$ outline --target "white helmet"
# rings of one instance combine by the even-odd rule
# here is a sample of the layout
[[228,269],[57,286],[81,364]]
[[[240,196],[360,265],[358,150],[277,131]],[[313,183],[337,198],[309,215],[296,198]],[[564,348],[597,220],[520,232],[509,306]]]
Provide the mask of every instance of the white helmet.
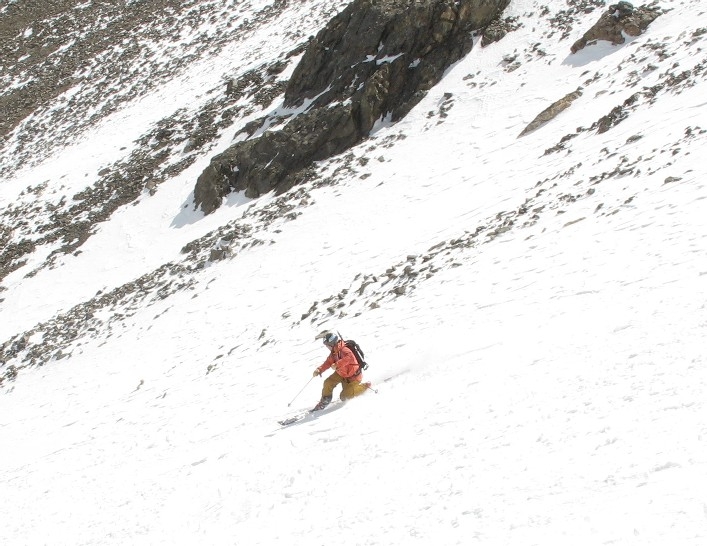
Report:
[[329,332],[324,335],[323,342],[327,347],[331,348],[333,347],[339,342],[340,338],[338,334],[331,332]]

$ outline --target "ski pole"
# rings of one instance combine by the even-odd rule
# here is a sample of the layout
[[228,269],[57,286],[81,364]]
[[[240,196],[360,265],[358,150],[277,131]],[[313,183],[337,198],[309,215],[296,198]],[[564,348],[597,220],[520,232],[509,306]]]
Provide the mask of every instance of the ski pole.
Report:
[[304,386],[297,394],[292,400],[291,402],[287,404],[288,407],[292,406],[291,405],[295,400],[304,390],[309,384],[314,377],[313,375]]
[[378,392],[378,390],[373,388],[373,387],[366,383],[362,383],[363,386],[377,394]]

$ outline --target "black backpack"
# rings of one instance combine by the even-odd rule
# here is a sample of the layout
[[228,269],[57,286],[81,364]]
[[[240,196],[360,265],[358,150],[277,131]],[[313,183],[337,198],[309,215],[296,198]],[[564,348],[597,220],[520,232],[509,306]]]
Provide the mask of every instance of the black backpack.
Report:
[[356,359],[359,366],[359,373],[368,368],[368,365],[365,361],[363,352],[357,343],[353,340],[348,340],[344,342],[346,347],[353,353]]

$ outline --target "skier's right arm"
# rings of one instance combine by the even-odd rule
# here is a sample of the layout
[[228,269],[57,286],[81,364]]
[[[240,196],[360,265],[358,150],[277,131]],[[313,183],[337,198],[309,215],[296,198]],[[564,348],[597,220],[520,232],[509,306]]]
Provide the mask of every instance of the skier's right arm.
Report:
[[313,371],[313,376],[315,376],[319,375],[319,376],[333,365],[334,361],[334,356],[330,355],[325,361],[323,364],[316,368],[314,372]]

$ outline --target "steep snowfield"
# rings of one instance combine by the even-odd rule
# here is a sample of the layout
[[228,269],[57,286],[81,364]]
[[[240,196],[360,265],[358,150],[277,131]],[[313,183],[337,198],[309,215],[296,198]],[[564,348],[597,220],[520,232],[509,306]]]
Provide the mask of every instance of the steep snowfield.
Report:
[[[329,184],[311,184],[295,219],[257,227],[259,243],[192,273],[195,283],[71,343],[62,358],[23,372],[1,387],[0,542],[10,544],[452,545],[459,544],[512,545],[704,545],[707,541],[707,378],[705,353],[707,289],[706,134],[704,6],[698,2],[662,2],[666,12],[643,35],[617,47],[599,43],[571,57],[568,48],[598,17],[598,11],[579,16],[569,38],[560,41],[536,2],[514,0],[506,14],[520,16],[523,27],[483,50],[477,45],[401,123],[382,127],[347,158],[335,158],[318,166]],[[252,204],[237,196],[208,218],[183,208],[207,155],[155,192],[114,214],[82,248],[29,279],[21,269],[6,279],[1,310],[3,340],[74,305],[180,257],[179,248],[215,228],[270,206],[273,196]],[[361,343],[371,364],[367,377],[378,390],[314,420],[280,430],[276,420],[316,403],[322,381],[308,379],[327,353],[313,337],[328,326]],[[518,140],[517,136],[541,110],[581,86],[584,94],[549,124]],[[601,135],[589,127],[636,92],[659,86],[619,123]],[[70,171],[85,148],[78,144],[13,183]],[[136,128],[145,112],[135,107],[115,115]],[[685,70],[691,74],[675,86],[664,83]],[[546,154],[567,135],[564,149]],[[521,64],[508,71],[511,56]]]

